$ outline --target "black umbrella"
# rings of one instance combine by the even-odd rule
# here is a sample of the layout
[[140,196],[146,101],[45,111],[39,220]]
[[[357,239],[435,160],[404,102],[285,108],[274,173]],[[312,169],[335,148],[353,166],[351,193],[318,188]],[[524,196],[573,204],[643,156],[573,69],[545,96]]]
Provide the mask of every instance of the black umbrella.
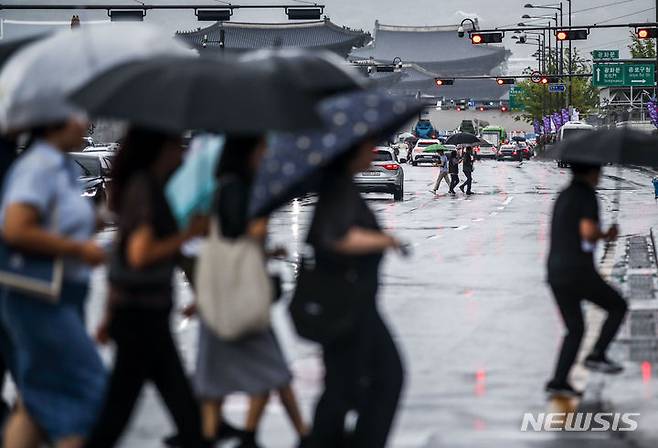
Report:
[[241,61],[252,66],[257,66],[271,70],[277,76],[292,80],[303,90],[320,99],[335,94],[355,90],[359,90],[368,86],[369,80],[352,66],[332,52],[315,50],[311,51],[303,49],[289,48],[285,49],[264,49],[248,53],[240,58]]
[[619,129],[605,130],[584,133],[565,140],[555,148],[556,158],[567,162],[576,163],[628,165],[658,166],[658,137],[646,133],[624,128]]
[[49,34],[39,34],[23,38],[15,39],[0,44],[0,68],[2,68],[12,55],[24,47],[45,37]]
[[320,127],[322,122],[315,110],[315,102],[290,79],[274,75],[271,69],[254,65],[241,64],[234,59],[216,59],[193,57],[161,57],[143,61],[128,63],[105,72],[72,95],[71,100],[94,116],[124,120],[136,124],[160,130],[178,132],[189,129],[199,129],[244,134],[259,134],[268,130],[281,130],[288,131]]
[[480,141],[478,137],[472,134],[468,133],[458,133],[452,135],[446,140],[445,144],[452,145],[478,144]]

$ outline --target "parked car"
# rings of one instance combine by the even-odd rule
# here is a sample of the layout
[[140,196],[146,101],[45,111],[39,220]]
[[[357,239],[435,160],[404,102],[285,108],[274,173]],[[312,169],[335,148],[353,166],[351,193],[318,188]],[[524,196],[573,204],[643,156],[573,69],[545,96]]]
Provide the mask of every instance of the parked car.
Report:
[[98,153],[79,152],[70,154],[73,159],[79,167],[81,171],[81,176],[79,180],[83,190],[83,196],[92,198],[98,204],[107,202],[109,189],[110,177],[109,177],[113,161],[115,154],[110,152]]
[[521,151],[516,144],[505,144],[500,147],[497,157],[497,160],[502,160],[509,159],[514,160],[521,161],[523,156]]
[[429,147],[436,144],[441,145],[440,140],[436,139],[420,139],[416,144],[412,152],[411,157],[411,162],[414,167],[421,163],[427,163],[436,164],[440,159],[439,153],[433,152],[425,152],[425,148]]
[[404,188],[404,172],[401,166],[396,160],[393,150],[387,147],[378,147],[374,149],[375,159],[367,170],[355,175],[354,181],[361,192],[369,192],[388,193],[393,194],[395,200],[399,201],[403,200]]

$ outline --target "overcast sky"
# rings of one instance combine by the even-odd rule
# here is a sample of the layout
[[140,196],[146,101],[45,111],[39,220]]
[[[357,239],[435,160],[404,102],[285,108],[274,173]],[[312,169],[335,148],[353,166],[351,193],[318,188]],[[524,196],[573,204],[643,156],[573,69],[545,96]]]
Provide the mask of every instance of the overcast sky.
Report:
[[[489,28],[518,24],[523,14],[542,15],[542,10],[523,9],[523,5],[531,0],[323,0],[327,7],[325,12],[336,24],[372,30],[376,19],[385,24],[406,25],[442,25],[459,23],[463,17],[479,17],[481,26]],[[572,0],[573,25],[643,22],[655,20],[655,0]],[[3,27],[3,37],[8,38],[44,30],[45,26],[36,23],[42,21],[59,21],[71,19],[72,11],[58,13],[32,11],[16,12],[0,11],[0,17],[6,20]],[[629,40],[627,29],[608,29],[604,30],[593,30],[589,39],[577,45],[584,52],[588,53],[594,49],[621,49],[624,55]],[[205,24],[196,21],[192,11],[158,12],[148,12],[146,21],[159,23],[171,31],[192,29]],[[255,21],[278,22],[286,21],[285,15],[279,11],[250,11],[244,10],[235,12],[232,21]],[[134,4],[138,2],[123,0],[0,0],[4,4],[26,4],[115,3]],[[504,44],[514,52],[513,59],[526,59],[534,50],[533,46],[515,45],[508,33]],[[198,4],[220,3],[215,0],[142,0],[149,4],[177,3]],[[80,12],[81,20],[107,20],[106,12]],[[294,3],[296,1],[267,0],[234,0],[233,4]],[[35,24],[18,24],[11,21],[34,21]],[[515,61],[512,66],[522,65],[525,61]],[[550,0],[534,4],[552,4]],[[567,1],[564,1],[566,23]]]

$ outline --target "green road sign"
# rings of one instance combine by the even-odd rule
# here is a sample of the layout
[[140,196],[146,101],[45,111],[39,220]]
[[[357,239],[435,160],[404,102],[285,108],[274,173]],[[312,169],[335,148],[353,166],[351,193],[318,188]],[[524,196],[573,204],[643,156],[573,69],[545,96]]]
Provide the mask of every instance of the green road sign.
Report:
[[619,50],[595,50],[591,53],[594,60],[614,60],[619,59]]
[[592,75],[592,84],[597,87],[624,87],[637,86],[642,87],[655,85],[655,64],[649,63],[617,62],[619,63],[595,63]]
[[511,111],[520,110],[524,110],[525,107],[521,100],[521,96],[523,92],[522,87],[516,86],[511,86],[509,93],[509,107]]

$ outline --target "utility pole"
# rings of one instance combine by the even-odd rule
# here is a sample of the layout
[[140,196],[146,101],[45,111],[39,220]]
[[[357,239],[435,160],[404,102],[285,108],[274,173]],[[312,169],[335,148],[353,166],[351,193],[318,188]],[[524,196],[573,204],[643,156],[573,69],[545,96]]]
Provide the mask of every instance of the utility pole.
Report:
[[[657,86],[658,84],[658,36],[656,39],[656,44],[655,48],[656,56],[655,77],[655,81]],[[658,0],[656,0],[656,20],[658,23]],[[654,96],[658,95],[658,89],[654,88]]]
[[[568,71],[570,76],[573,73],[573,59],[572,46],[572,42],[573,41],[569,40],[569,50]],[[570,106],[573,97],[572,86],[572,81],[571,77],[569,77],[568,91],[567,106]],[[572,0],[568,0],[568,24],[570,28],[572,25]]]

